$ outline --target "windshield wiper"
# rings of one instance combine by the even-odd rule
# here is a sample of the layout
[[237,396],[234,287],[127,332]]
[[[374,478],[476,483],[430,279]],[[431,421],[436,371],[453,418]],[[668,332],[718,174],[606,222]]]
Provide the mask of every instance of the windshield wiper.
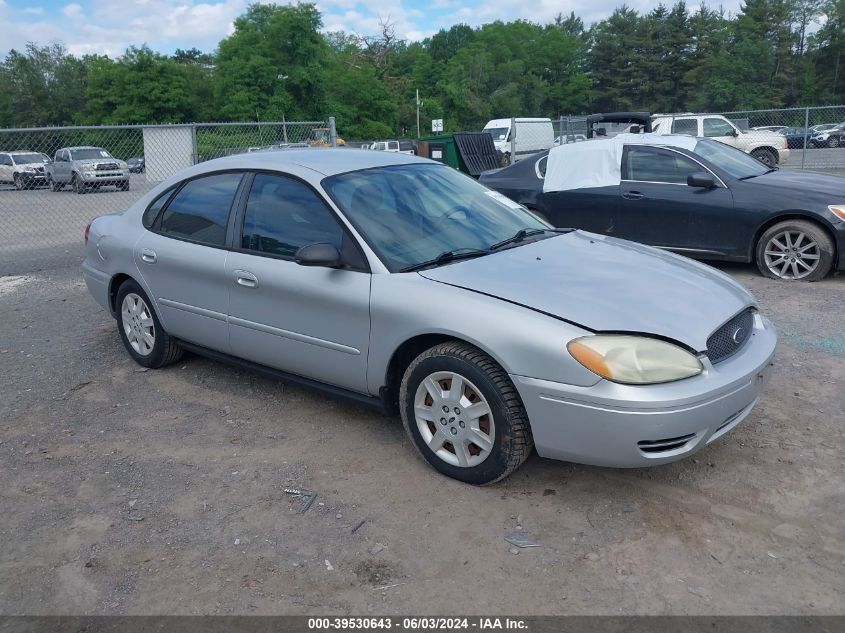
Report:
[[452,261],[483,256],[489,254],[488,250],[469,248],[462,248],[444,252],[432,259],[401,268],[399,272],[410,272],[433,266],[438,266]]
[[742,177],[741,176],[738,180],[744,181],[758,176],[761,175],[765,175],[779,170],[776,168],[771,168],[760,174],[753,174],[748,176]]
[[489,251],[494,251],[511,244],[519,243],[528,237],[548,232],[561,233],[565,233],[573,231],[575,229],[567,228],[532,228],[530,229],[524,228],[517,231],[513,236],[489,246]]

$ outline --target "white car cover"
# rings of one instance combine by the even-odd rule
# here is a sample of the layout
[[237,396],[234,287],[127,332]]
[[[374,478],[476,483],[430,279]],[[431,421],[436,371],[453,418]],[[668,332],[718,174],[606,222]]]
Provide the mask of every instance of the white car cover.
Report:
[[549,153],[543,187],[543,192],[552,192],[617,185],[621,182],[621,163],[624,146],[637,144],[644,145],[678,147],[692,151],[698,142],[696,138],[688,135],[662,135],[650,133],[648,134],[621,134],[611,138],[562,145],[552,148]]

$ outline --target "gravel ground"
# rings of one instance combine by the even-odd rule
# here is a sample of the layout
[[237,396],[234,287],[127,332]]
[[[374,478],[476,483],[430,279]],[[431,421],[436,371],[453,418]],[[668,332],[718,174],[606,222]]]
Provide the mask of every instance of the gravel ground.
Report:
[[[776,370],[761,403],[737,430],[682,463],[641,470],[600,469],[532,457],[514,476],[495,486],[475,489],[440,476],[416,457],[396,419],[194,356],[164,370],[144,371],[123,352],[114,321],[89,298],[76,268],[0,278],[0,386],[0,613],[7,614],[564,614],[842,614],[845,579],[845,513],[843,412],[845,408],[845,276],[806,285],[764,280],[748,265],[723,268],[753,290],[782,333]],[[514,553],[504,537],[519,527],[543,546]],[[309,511],[298,514],[303,499],[285,492],[292,487],[319,493]]]

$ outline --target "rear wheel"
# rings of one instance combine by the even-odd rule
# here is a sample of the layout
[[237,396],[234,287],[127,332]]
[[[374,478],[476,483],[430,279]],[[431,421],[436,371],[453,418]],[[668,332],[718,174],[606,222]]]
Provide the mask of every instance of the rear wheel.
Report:
[[481,485],[493,483],[509,475],[523,463],[533,449],[533,440],[524,406],[507,373],[488,355],[465,343],[452,341],[435,346],[418,356],[404,372],[399,397],[401,415],[407,434],[422,457],[438,471],[448,476],[470,484]]
[[121,285],[116,298],[118,328],[122,340],[127,351],[137,363],[145,367],[154,368],[162,367],[177,361],[182,357],[183,351],[172,337],[165,332],[161,325],[149,299],[141,287],[134,280],[127,280]]
[[827,145],[831,148],[835,148],[839,147],[841,143],[841,139],[837,136],[831,136],[828,140]]
[[763,275],[774,279],[808,281],[816,281],[825,277],[832,267],[835,256],[835,248],[831,239],[823,229],[810,221],[802,220],[788,220],[770,227],[760,238],[756,247],[756,259],[758,267]]
[[765,148],[759,148],[751,152],[751,156],[769,167],[774,167],[777,163],[777,156],[771,149]]

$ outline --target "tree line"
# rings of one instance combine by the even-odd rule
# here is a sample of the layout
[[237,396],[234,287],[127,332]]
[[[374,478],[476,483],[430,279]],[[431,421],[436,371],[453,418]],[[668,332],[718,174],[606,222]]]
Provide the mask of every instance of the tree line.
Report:
[[459,23],[417,43],[397,38],[391,23],[383,23],[380,33],[364,36],[341,32],[322,33],[322,18],[314,3],[289,6],[254,4],[235,20],[233,33],[221,41],[215,51],[179,50],[167,56],[145,46],[131,47],[116,60],[102,55],[72,56],[61,43],[27,45],[24,51],[11,50],[0,65],[0,128],[80,124],[173,123],[205,121],[315,120],[335,115],[340,133],[350,139],[416,135],[416,90],[420,91],[422,128],[433,118],[444,118],[447,130],[480,129],[489,118],[516,116],[551,116],[613,110],[646,110],[654,112],[741,110],[845,103],[845,0],[747,0],[736,16],[703,5],[692,12],[682,0],[642,14],[624,5],[588,29],[574,12],[545,25],[526,21],[495,22],[475,28]]

